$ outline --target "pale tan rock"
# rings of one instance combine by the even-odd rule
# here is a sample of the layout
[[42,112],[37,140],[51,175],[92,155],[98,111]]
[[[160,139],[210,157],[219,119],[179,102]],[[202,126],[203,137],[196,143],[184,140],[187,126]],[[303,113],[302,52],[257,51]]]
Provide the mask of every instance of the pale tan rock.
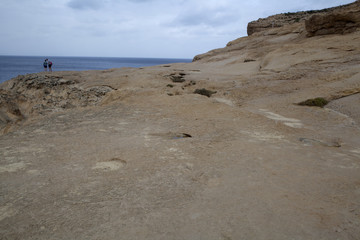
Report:
[[[1,85],[1,113],[6,125],[0,138],[0,223],[1,237],[6,239],[232,239],[356,239],[360,234],[360,153],[359,98],[360,84],[359,79],[360,33],[358,29],[350,33],[307,37],[304,23],[299,22],[255,33],[248,37],[233,40],[225,47],[198,56],[195,62],[163,65],[139,69],[127,68],[102,71],[40,73],[11,80]],[[323,108],[300,106],[296,103],[321,96],[333,102]],[[194,94],[194,90],[203,88],[215,92],[210,97]],[[183,82],[173,81],[171,76],[182,76]]]
[[305,23],[307,32],[308,32],[308,36],[322,35],[333,34],[344,34],[356,31],[356,29],[360,27],[360,10],[351,12],[343,13],[320,15],[315,15],[309,18]]
[[[348,32],[358,26],[359,6],[359,1],[355,1],[354,3],[321,10],[315,10],[296,12],[291,12],[274,15],[267,18],[261,18],[255,21],[248,23],[247,29],[247,33],[249,36],[255,33],[277,28],[301,22],[302,23],[306,22],[306,28],[309,32],[309,36]],[[276,29],[273,33],[276,34]]]

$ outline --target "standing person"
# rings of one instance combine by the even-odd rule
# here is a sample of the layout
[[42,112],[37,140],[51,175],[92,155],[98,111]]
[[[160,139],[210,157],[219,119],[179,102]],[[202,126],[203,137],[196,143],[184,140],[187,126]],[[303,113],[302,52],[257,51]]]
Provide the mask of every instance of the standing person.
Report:
[[50,61],[48,61],[48,67],[50,72],[52,72],[52,64],[54,64]]
[[48,61],[47,63],[48,59],[45,59],[44,64],[43,62],[44,71],[47,71]]

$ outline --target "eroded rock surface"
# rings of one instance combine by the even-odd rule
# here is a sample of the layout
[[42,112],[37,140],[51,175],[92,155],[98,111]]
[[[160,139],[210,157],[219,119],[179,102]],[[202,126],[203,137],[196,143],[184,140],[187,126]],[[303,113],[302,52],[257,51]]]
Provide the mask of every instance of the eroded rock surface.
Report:
[[[105,94],[113,90],[115,90],[108,86],[95,86],[87,88],[80,87],[78,84],[79,82],[76,77],[71,75],[65,76],[46,74],[31,74],[23,76],[21,75],[7,83],[7,86],[1,89],[1,95],[0,102],[1,108],[0,127],[1,131],[6,133],[14,124],[18,124],[24,119],[34,117],[48,113],[61,111],[65,109],[92,106],[96,105],[101,101]],[[66,79],[67,76],[71,79]]]
[[[304,21],[254,33],[248,37],[232,40],[226,47],[198,55],[193,63],[177,63],[138,69],[128,68],[99,71],[41,73],[18,77],[2,84],[0,88],[0,121],[3,133],[0,137],[0,239],[157,239],[285,239],[357,239],[360,234],[360,124],[359,120],[360,60],[359,30],[336,34],[308,37]],[[300,102],[318,98],[325,99],[330,102],[322,107],[298,106]],[[194,93],[197,89],[211,91],[210,97]]]
[[309,33],[309,36],[329,34],[342,33],[352,31],[359,26],[359,1],[354,2],[354,3],[327,9],[285,13],[274,15],[267,18],[261,18],[255,21],[248,23],[247,30],[249,36],[255,33],[260,32],[293,24],[306,21],[306,29]]
[[333,34],[344,34],[356,31],[356,29],[360,27],[360,8],[359,10],[345,13],[337,13],[333,14],[333,13],[322,15],[315,15],[310,17],[306,22],[306,29],[308,33],[308,36],[322,35]]

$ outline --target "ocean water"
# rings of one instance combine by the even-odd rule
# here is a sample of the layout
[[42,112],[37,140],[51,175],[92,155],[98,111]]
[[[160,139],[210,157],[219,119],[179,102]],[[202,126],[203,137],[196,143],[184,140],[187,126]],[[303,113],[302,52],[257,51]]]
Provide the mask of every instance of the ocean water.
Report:
[[178,59],[156,58],[132,58],[98,57],[52,57],[30,56],[0,56],[0,83],[20,75],[24,75],[30,73],[35,73],[44,71],[43,62],[47,57],[53,63],[52,70],[55,71],[72,71],[95,70],[103,70],[111,68],[132,67],[137,68],[165,64],[184,62],[191,62],[191,59]]

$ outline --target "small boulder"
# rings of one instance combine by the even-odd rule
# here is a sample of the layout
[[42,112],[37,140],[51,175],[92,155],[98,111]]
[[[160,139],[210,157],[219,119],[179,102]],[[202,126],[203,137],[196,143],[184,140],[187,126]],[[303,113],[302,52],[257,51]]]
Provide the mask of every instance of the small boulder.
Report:
[[201,89],[197,89],[193,92],[196,94],[205,95],[203,96],[211,97],[211,95],[216,93],[216,91],[206,90],[208,89],[203,88]]
[[182,75],[172,75],[174,76],[170,76],[170,78],[172,81],[172,82],[176,83],[180,83],[185,82],[184,76]]

